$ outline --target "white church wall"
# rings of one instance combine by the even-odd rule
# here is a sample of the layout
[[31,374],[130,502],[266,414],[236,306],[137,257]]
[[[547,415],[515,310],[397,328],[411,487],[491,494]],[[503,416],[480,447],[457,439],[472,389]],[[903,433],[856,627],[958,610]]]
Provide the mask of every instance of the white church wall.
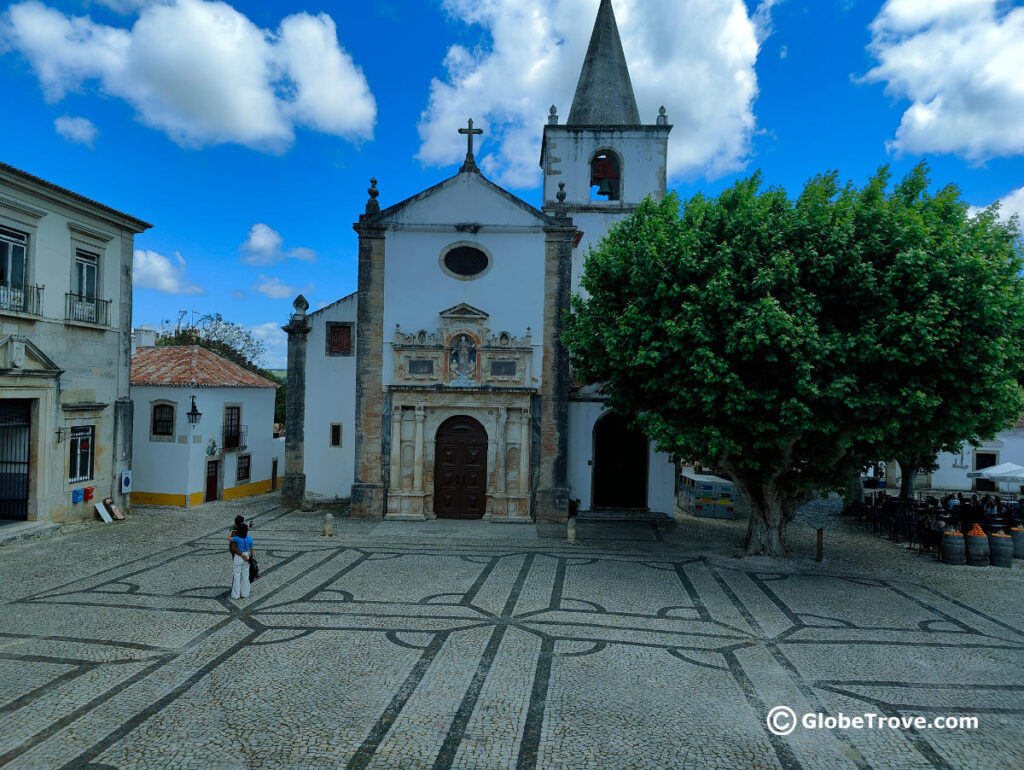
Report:
[[[468,233],[398,231],[387,234],[384,304],[384,323],[383,380],[386,385],[394,383],[394,365],[391,345],[397,324],[406,335],[422,330],[435,334],[441,323],[438,313],[464,302],[489,314],[486,324],[493,334],[506,331],[517,337],[523,336],[529,326],[534,344],[531,387],[540,387],[542,360],[545,238],[543,232],[497,233],[482,232],[476,236]],[[490,255],[492,262],[485,274],[472,280],[460,280],[445,273],[440,266],[442,251],[454,242],[474,243]],[[483,221],[500,213],[476,212],[477,217]]]
[[571,292],[586,295],[579,286],[585,262],[592,247],[596,246],[606,235],[610,227],[626,216],[622,213],[602,212],[578,212],[573,215],[574,224],[584,235],[573,253]]
[[[306,399],[304,435],[306,487],[308,495],[327,499],[350,498],[354,472],[355,408],[356,335],[354,327],[352,336],[353,356],[328,356],[326,329],[329,322],[356,323],[357,295],[352,295],[309,316],[311,330],[307,340],[306,383]],[[331,424],[341,424],[341,447],[331,447]],[[283,475],[283,462],[280,467]]]

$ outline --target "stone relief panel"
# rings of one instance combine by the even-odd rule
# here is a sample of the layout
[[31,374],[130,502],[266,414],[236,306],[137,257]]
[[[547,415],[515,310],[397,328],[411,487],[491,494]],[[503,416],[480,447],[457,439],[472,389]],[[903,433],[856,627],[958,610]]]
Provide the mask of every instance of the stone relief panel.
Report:
[[532,332],[528,327],[524,335],[518,336],[508,331],[492,332],[486,325],[488,314],[467,305],[462,305],[440,313],[442,324],[435,332],[424,330],[408,333],[397,325],[392,345],[395,383],[415,385],[444,385],[454,388],[489,386],[498,387],[526,387],[532,384]]

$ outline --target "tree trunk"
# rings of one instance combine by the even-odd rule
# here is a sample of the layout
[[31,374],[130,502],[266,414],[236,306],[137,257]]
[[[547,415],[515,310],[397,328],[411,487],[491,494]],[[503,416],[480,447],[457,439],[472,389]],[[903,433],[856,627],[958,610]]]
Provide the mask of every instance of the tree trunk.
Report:
[[901,470],[901,482],[899,494],[900,498],[912,498],[914,494],[914,490],[916,475],[916,470],[920,463],[916,458],[895,458]]
[[751,503],[751,512],[745,546],[747,555],[760,555],[781,556],[789,551],[784,535],[784,527],[791,518],[786,515],[784,501],[772,484],[755,485],[744,485]]

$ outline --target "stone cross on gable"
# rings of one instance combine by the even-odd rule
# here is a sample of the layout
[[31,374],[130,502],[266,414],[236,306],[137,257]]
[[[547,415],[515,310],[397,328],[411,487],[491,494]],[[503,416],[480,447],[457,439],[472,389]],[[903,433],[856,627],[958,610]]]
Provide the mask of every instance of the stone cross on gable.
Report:
[[484,134],[483,129],[474,129],[474,120],[468,119],[468,128],[460,128],[459,133],[467,136],[467,155],[461,171],[478,171],[475,161],[474,152],[474,136]]

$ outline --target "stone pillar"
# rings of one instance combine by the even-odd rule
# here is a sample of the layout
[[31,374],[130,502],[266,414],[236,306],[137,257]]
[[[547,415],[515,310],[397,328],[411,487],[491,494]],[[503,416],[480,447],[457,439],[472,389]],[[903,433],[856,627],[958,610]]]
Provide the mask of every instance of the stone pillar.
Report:
[[414,474],[413,491],[422,495],[423,489],[423,479],[424,471],[423,467],[424,457],[424,434],[425,408],[422,406],[417,406],[415,410],[415,437]]
[[282,482],[282,505],[288,508],[299,508],[304,501],[306,492],[306,478],[304,472],[305,371],[308,335],[311,329],[306,315],[309,304],[300,294],[293,303],[294,312],[288,325],[282,328],[288,336],[287,361],[286,424],[285,467]]
[[520,494],[528,496],[530,492],[531,481],[530,477],[531,459],[531,421],[531,414],[529,409],[523,409],[521,414],[520,431],[520,461],[519,478]]
[[383,410],[383,311],[385,244],[386,227],[377,221],[380,210],[377,199],[376,180],[372,180],[366,211],[354,227],[359,236],[358,267],[358,301],[356,335],[355,464],[351,504],[351,517],[380,518],[384,516],[384,495],[382,454]]
[[399,404],[392,407],[390,462],[390,478],[389,489],[391,493],[399,493],[401,486],[401,445],[403,408]]
[[564,315],[569,308],[573,238],[577,230],[565,212],[565,193],[563,189],[559,193],[552,224],[544,228],[546,234],[543,357],[541,396],[541,437],[539,462],[540,476],[536,499],[537,520],[542,521],[564,521],[568,519],[567,440],[568,424],[569,357],[561,339],[564,327]]
[[[506,434],[507,412],[506,407],[500,407],[498,411],[496,439],[496,458],[495,467],[496,479],[495,488],[497,495],[504,497],[506,490],[506,457],[507,453]],[[502,509],[508,512],[503,503]]]

